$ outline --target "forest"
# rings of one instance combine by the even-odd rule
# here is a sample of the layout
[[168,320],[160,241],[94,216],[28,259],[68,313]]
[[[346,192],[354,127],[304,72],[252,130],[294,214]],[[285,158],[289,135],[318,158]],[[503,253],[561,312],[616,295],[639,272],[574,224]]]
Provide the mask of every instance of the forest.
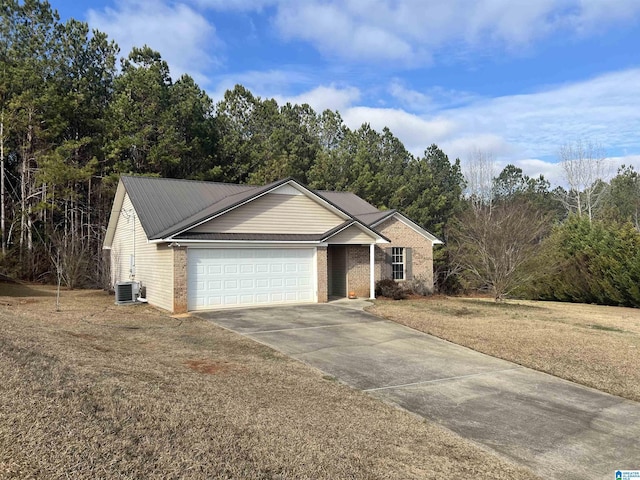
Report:
[[490,292],[497,300],[510,296],[633,306],[640,306],[640,179],[633,167],[621,165],[609,180],[604,171],[605,155],[588,138],[558,147],[567,184],[553,187],[544,177],[530,178],[512,164],[495,173],[491,152],[476,151],[466,160],[464,174],[460,159],[452,160],[434,143],[420,156],[412,155],[388,127],[378,132],[365,123],[357,129],[348,128],[337,111],[316,112],[308,105],[278,104],[275,100],[260,98],[239,84],[216,103],[186,74],[174,80],[161,54],[144,45],[122,55],[117,45],[102,32],[90,30],[87,24],[73,19],[63,22],[47,2],[36,0],[5,0],[0,7],[0,160],[1,237],[0,274],[19,279],[40,282],[61,282],[68,287],[107,287],[108,272],[101,248],[115,189],[121,173],[225,182],[260,184],[291,176],[314,189],[350,190],[378,207],[398,209],[446,242],[435,254],[437,292],[450,293],[473,290]]

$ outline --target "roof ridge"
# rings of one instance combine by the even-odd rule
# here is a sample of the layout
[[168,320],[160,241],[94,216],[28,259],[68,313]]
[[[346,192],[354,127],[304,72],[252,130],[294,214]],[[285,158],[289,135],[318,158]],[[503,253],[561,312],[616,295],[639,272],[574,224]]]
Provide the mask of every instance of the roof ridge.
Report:
[[125,178],[157,180],[172,182],[183,182],[196,183],[210,185],[217,185],[234,186],[248,188],[258,188],[259,186],[247,184],[227,182],[222,182],[203,180],[188,179],[174,178],[160,177],[141,175],[121,174],[120,177]]

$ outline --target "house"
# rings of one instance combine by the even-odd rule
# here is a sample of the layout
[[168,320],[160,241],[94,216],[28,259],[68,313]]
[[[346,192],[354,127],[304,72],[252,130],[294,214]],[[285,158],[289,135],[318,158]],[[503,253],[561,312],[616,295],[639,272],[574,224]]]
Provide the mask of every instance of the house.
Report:
[[195,310],[288,303],[327,302],[330,297],[345,297],[350,291],[361,297],[374,298],[374,283],[382,277],[405,281],[418,277],[433,288],[433,245],[443,242],[395,210],[379,210],[354,194],[347,192],[314,191],[291,178],[260,186],[242,185],[158,178],[123,176],[118,185],[104,243],[104,249],[110,251],[111,283],[134,280],[140,282],[149,304],[177,313]]

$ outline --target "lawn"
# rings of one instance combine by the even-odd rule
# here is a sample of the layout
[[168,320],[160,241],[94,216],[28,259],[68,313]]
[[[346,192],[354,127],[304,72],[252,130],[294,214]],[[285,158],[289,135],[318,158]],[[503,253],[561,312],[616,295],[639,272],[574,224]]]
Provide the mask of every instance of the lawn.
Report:
[[174,318],[149,306],[114,306],[113,297],[99,291],[63,291],[60,311],[56,311],[54,289],[32,286],[25,288],[0,282],[0,478],[259,478],[300,479],[449,478],[534,479],[532,472],[513,465],[446,430],[350,388],[264,346],[192,316]]
[[640,309],[554,302],[510,301],[497,303],[490,299],[474,298],[435,297],[400,301],[377,300],[371,312],[416,329],[487,354],[501,358],[606,392],[640,402]]

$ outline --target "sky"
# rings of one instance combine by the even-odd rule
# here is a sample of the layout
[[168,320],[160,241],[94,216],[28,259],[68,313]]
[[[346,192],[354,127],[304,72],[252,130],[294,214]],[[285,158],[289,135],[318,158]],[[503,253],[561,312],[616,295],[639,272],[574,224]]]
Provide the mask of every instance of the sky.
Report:
[[512,163],[532,177],[542,174],[554,185],[564,184],[558,156],[562,146],[582,141],[599,145],[611,164],[612,175],[620,164],[640,166],[640,0],[116,0],[49,0],[63,20],[74,17],[107,34],[119,44],[123,57],[135,46],[147,45],[158,51],[168,63],[174,79],[187,72],[216,102],[237,83],[263,98],[274,98],[280,103],[308,103],[317,111],[337,109],[348,127],[356,129],[366,122],[379,131],[387,125],[415,156],[435,142],[451,159],[460,158],[464,165],[480,151],[494,159],[496,171]]

